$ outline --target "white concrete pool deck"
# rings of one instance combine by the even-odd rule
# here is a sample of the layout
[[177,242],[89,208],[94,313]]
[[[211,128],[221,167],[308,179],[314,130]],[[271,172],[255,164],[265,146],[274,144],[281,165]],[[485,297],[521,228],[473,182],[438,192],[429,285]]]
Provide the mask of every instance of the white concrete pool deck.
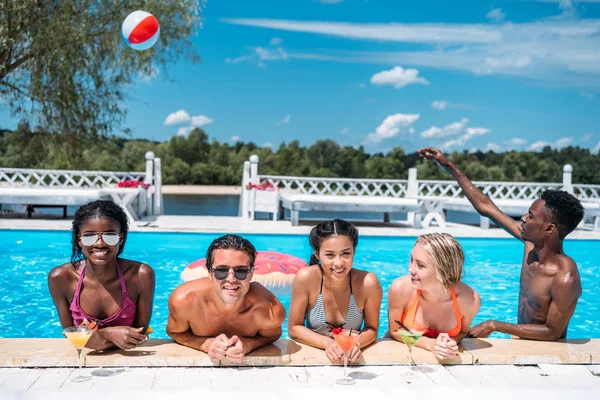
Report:
[[544,395],[543,399],[600,399],[600,365],[567,365],[539,364],[537,365],[423,366],[415,372],[407,366],[371,366],[350,368],[350,373],[357,384],[350,386],[336,385],[335,381],[342,376],[342,366],[303,367],[178,368],[84,368],[83,374],[93,377],[86,382],[74,383],[69,380],[79,372],[74,368],[31,369],[13,368],[0,368],[0,399],[64,399],[76,395],[89,399],[136,399],[173,398],[180,399],[225,398],[229,395],[241,395],[245,398],[278,399],[293,399],[382,398],[392,395],[399,400],[436,398],[449,399],[468,398],[491,399],[530,399],[535,395]]
[[[148,217],[136,222],[129,228],[133,231],[162,232],[208,232],[249,234],[249,233],[272,234],[292,234],[307,235],[318,221],[302,221],[300,226],[292,226],[290,221],[248,220],[237,217],[203,216],[169,216]],[[375,222],[356,222],[361,235],[390,236],[417,236],[429,232],[446,232],[458,237],[473,237],[506,238],[511,237],[505,231],[499,228],[482,229],[478,226],[453,223],[448,223],[444,229],[435,226],[424,229],[415,229],[405,224],[399,223],[386,224]],[[71,230],[72,219],[10,219],[2,218],[0,222],[0,229],[31,229],[54,230]],[[600,239],[600,231],[593,232],[589,225],[571,233],[567,238],[572,239]]]

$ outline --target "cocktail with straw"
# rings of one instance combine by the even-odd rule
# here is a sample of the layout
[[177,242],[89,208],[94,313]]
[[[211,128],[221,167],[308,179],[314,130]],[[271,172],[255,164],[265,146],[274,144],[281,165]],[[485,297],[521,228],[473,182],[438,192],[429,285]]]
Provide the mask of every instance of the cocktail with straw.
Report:
[[356,345],[359,332],[353,331],[352,329],[348,331],[341,328],[337,328],[332,330],[332,335],[334,339],[344,353],[343,355],[344,365],[343,378],[336,381],[337,384],[344,385],[350,385],[355,384],[354,379],[350,378],[347,373],[347,369],[348,357],[351,350]]
[[71,379],[72,382],[83,382],[91,379],[91,376],[85,376],[81,375],[82,367],[82,350],[85,346],[92,335],[93,331],[88,328],[88,326],[72,326],[74,327],[69,327],[63,330],[63,333],[75,347],[78,352],[78,358],[79,374]]
[[397,332],[402,340],[407,346],[409,350],[409,356],[411,364],[413,370],[417,370],[418,368],[412,357],[412,350],[418,341],[423,335],[424,331],[412,331],[405,326],[400,320],[394,320],[400,326],[397,331]]

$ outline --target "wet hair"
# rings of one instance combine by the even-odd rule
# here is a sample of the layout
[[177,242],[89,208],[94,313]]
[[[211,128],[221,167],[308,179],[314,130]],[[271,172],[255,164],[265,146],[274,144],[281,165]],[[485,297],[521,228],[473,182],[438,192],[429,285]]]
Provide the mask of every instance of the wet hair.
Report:
[[339,219],[332,220],[324,221],[314,227],[311,231],[309,237],[309,241],[311,246],[314,251],[309,260],[309,265],[314,265],[320,262],[314,253],[318,253],[322,244],[323,240],[336,236],[345,236],[349,238],[353,244],[353,249],[356,249],[358,242],[358,230],[354,225],[346,221]]
[[206,255],[206,266],[209,271],[211,270],[214,262],[214,252],[219,249],[230,250],[236,250],[245,252],[249,256],[250,262],[250,266],[253,267],[257,255],[257,251],[250,241],[238,235],[232,234],[228,234],[214,240],[208,248]]
[[463,266],[465,257],[461,245],[452,235],[445,233],[431,233],[421,235],[417,240],[415,245],[422,244],[424,250],[429,256],[433,264],[435,275],[439,282],[447,289],[459,282],[462,278]]
[[576,228],[584,216],[584,208],[579,200],[571,194],[562,190],[546,190],[541,194],[541,199],[545,201],[545,208],[549,211],[551,222],[558,227],[559,239],[563,239]]
[[106,218],[112,220],[118,224],[120,232],[122,235],[117,256],[121,254],[124,249],[128,233],[129,223],[127,216],[120,206],[111,201],[103,200],[98,200],[86,204],[82,206],[75,212],[72,224],[72,248],[71,263],[75,268],[79,260],[84,258],[83,251],[79,244],[79,239],[82,227],[88,220],[96,218]]

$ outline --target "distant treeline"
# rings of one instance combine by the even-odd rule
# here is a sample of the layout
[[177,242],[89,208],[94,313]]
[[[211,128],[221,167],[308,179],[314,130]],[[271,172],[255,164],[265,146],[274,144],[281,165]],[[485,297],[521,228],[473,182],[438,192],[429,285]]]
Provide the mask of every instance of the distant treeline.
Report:
[[[203,130],[196,128],[187,137],[175,136],[166,142],[156,142],[118,137],[89,137],[62,135],[31,131],[27,124],[20,124],[16,131],[0,131],[0,167],[52,169],[72,169],[126,171],[145,171],[145,153],[152,150],[163,162],[163,184],[240,185],[243,163],[254,153],[260,157],[259,174],[325,177],[406,179],[408,168],[417,166],[419,179],[449,179],[450,175],[431,162],[423,162],[415,153],[407,154],[399,146],[387,153],[367,154],[363,147],[340,146],[334,140],[320,140],[308,147],[301,146],[297,140],[281,144],[277,149],[260,148],[253,143],[238,142],[232,145],[209,139]],[[573,166],[573,183],[600,184],[600,156],[591,154],[590,150],[578,147],[568,147],[558,150],[547,147],[539,152],[511,151],[505,153],[483,152],[454,152],[449,157],[473,180],[549,182],[562,182],[562,166],[568,163]]]

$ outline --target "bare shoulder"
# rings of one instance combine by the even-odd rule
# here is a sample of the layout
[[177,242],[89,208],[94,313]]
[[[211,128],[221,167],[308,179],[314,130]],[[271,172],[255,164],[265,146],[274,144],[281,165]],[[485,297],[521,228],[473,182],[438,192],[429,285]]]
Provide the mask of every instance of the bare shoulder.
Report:
[[479,294],[473,289],[468,285],[463,282],[458,282],[454,287],[455,292],[459,305],[462,310],[466,310],[468,309],[475,310],[475,314],[479,310],[481,302]]
[[176,288],[171,294],[168,301],[170,310],[172,308],[182,309],[189,307],[199,300],[205,297],[208,290],[212,290],[209,278],[200,278],[185,283]]
[[56,267],[51,270],[48,275],[48,281],[53,284],[68,283],[73,280],[78,280],[78,275],[75,269],[72,264],[69,262],[62,265]]
[[258,282],[251,282],[249,293],[254,304],[253,305],[256,309],[258,318],[266,328],[280,326],[283,322],[286,315],[286,311],[284,307],[274,294]]
[[392,296],[410,297],[414,291],[411,285],[410,279],[410,275],[406,275],[395,279],[392,283],[389,290],[389,295]]
[[133,260],[123,259],[119,259],[120,264],[124,274],[125,275],[131,274],[140,278],[154,278],[154,271],[152,267],[142,262],[137,261]]
[[319,265],[312,265],[300,269],[296,274],[293,285],[296,286],[306,287],[310,287],[316,283],[314,282],[320,283],[322,273]]
[[576,291],[579,295],[581,292],[581,282],[579,272],[575,261],[570,257],[566,255],[562,255],[559,259],[559,270],[554,279],[553,288],[563,291]]
[[363,289],[368,291],[377,290],[381,290],[381,285],[379,280],[376,275],[371,272],[352,268],[352,282],[354,286],[360,285]]

